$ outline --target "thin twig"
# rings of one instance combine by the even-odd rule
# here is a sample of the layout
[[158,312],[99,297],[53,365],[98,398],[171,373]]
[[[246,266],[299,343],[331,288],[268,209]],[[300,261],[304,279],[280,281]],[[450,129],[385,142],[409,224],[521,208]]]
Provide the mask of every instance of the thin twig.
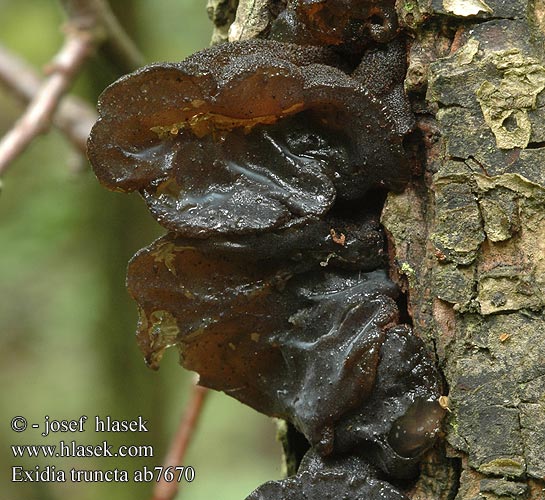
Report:
[[71,85],[81,66],[93,48],[93,38],[90,32],[67,28],[67,32],[64,45],[54,59],[50,67],[51,73],[46,79],[22,116],[15,125],[4,137],[0,142],[0,174],[2,174],[14,159],[21,154],[36,136],[47,131],[51,123],[53,115],[61,98]]
[[[208,391],[208,389],[200,386],[195,382],[192,394],[186,407],[178,428],[164,462],[164,468],[180,466],[184,460],[185,454],[192,438],[199,420]],[[172,500],[176,495],[180,484],[176,481],[166,482],[163,476],[154,488],[152,500]]]
[[[24,114],[0,142],[0,176],[8,167],[26,148],[37,135],[48,131],[62,96],[67,92],[83,64],[93,50],[103,44],[111,59],[122,72],[133,70],[144,62],[142,57],[113,14],[106,0],[61,0],[69,16],[64,44],[50,66],[50,73],[37,90],[31,86],[31,82],[37,83],[35,78],[30,78],[29,82],[21,82],[21,75],[17,74],[18,84],[6,77],[2,79],[30,102]],[[65,112],[60,114],[61,125],[72,132],[80,127],[80,120],[74,120],[74,108],[70,113]],[[88,123],[83,123],[76,137],[72,137],[81,151],[85,149],[85,141],[80,139],[82,135],[88,133]]]
[[[53,124],[64,133],[67,138],[80,153],[85,154],[87,139],[92,126],[97,118],[97,114],[92,107],[83,100],[72,96],[65,96],[61,102],[53,117]],[[22,59],[9,51],[4,47],[0,46],[0,83],[21,101],[26,104],[32,100],[43,84],[43,80],[31,66]]]
[[93,29],[95,37],[100,40],[105,55],[121,73],[126,73],[132,71],[145,64],[144,58],[132,40],[122,27],[112,11],[107,1],[103,0],[60,0],[71,22],[83,29]]

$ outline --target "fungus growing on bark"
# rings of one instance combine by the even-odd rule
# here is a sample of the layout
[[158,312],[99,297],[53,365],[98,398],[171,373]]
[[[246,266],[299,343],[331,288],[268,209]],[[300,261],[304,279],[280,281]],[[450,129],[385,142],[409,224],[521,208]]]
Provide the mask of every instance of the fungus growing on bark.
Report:
[[[403,50],[396,44],[371,50],[351,77],[333,66],[337,61],[331,50],[258,40],[223,45],[202,51],[180,63],[151,65],[119,80],[103,93],[99,106],[100,117],[91,134],[88,153],[98,178],[109,190],[140,191],[154,217],[171,232],[136,254],[129,266],[127,287],[139,306],[138,342],[149,365],[156,368],[167,347],[177,346],[183,366],[199,373],[201,384],[224,392],[264,413],[288,420],[305,436],[312,449],[295,478],[265,485],[248,498],[316,498],[344,492],[346,498],[401,499],[405,496],[378,478],[374,466],[393,476],[408,477],[421,454],[433,444],[441,419],[439,378],[419,339],[398,322],[397,287],[388,279],[383,257],[384,239],[378,223],[378,208],[369,209],[372,188],[401,189],[411,175],[402,143],[413,119],[401,89]],[[342,32],[357,25],[336,9],[345,3],[310,0],[297,3],[318,27],[326,9],[346,21]],[[362,2],[367,21],[376,2]],[[350,479],[360,465],[357,481]]]
[[329,211],[336,200],[352,200],[362,197],[371,187],[382,186],[397,190],[405,184],[409,175],[402,143],[403,137],[390,110],[360,83],[336,68],[322,64],[333,57],[324,50],[266,41],[251,41],[224,45],[197,53],[181,63],[151,65],[119,80],[104,92],[99,103],[100,117],[91,134],[89,155],[97,177],[107,188],[119,191],[140,191],[155,218],[168,229],[189,237],[206,237],[212,234],[243,234],[287,227],[320,217]]
[[313,499],[329,499],[334,498],[350,500],[408,500],[408,498],[397,489],[380,478],[378,472],[363,459],[357,456],[328,459],[323,458],[310,451],[304,458],[297,475],[282,480],[265,483],[248,496],[246,500],[290,500]]
[[[170,233],[136,255],[129,266],[128,281],[129,290],[139,305],[140,317],[138,336],[140,346],[149,364],[156,367],[165,349],[173,345],[179,349],[181,362],[187,368],[199,373],[201,384],[227,393],[261,412],[291,421],[315,448],[326,455],[334,451],[344,453],[362,444],[372,446],[385,464],[401,462],[404,466],[432,443],[438,428],[437,419],[413,439],[410,414],[419,418],[434,413],[439,393],[435,370],[423,351],[422,341],[409,334],[406,327],[392,327],[397,323],[396,288],[383,271],[340,270],[335,264],[346,265],[341,259],[333,260],[327,271],[320,264],[319,255],[301,257],[301,249],[293,245],[291,255],[286,249],[274,257],[252,252],[243,240],[237,245],[216,246],[213,241],[180,238]],[[337,245],[339,257],[346,248],[329,241],[328,246]],[[368,241],[375,241],[372,233]]]
[[272,30],[272,38],[303,44],[338,47],[353,52],[360,52],[369,45],[369,41],[384,43],[393,39],[397,33],[398,24],[395,9],[395,0],[380,1],[376,0],[290,0],[286,9],[279,16],[273,25]]

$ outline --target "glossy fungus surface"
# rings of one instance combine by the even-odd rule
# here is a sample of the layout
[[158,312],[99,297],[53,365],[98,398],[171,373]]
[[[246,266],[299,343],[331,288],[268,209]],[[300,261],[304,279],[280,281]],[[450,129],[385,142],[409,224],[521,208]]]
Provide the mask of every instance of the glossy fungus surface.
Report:
[[[433,416],[439,392],[437,376],[420,340],[411,335],[407,327],[392,327],[397,323],[396,288],[382,270],[363,272],[370,264],[366,259],[356,260],[343,256],[350,246],[336,243],[324,224],[318,221],[314,230],[323,230],[322,239],[310,253],[301,240],[273,253],[274,246],[256,246],[256,253],[244,251],[253,238],[222,242],[182,238],[169,234],[137,254],[129,266],[128,287],[140,307],[139,343],[149,364],[156,367],[166,348],[177,346],[183,366],[199,373],[203,384],[226,393],[264,413],[291,421],[321,453],[346,452],[363,443],[377,450],[374,454],[395,474],[399,462],[404,465],[433,443],[440,419]],[[412,421],[432,419],[425,434],[411,431]],[[367,239],[360,236],[359,247],[377,244],[375,229],[370,225]],[[289,241],[290,229],[285,231],[272,236]]]
[[[311,447],[295,476],[263,485],[247,499],[406,499],[385,477],[410,478],[421,455],[433,444],[442,418],[439,377],[422,344],[407,325],[399,325],[399,290],[388,278],[384,255],[384,238],[378,220],[385,189],[403,189],[411,174],[402,142],[415,123],[403,87],[405,50],[402,42],[390,41],[396,32],[393,1],[303,0],[291,2],[272,28],[274,36],[296,30],[292,40],[329,46],[322,48],[262,40],[226,44],[197,53],[179,64],[153,64],[119,80],[103,93],[89,144],[89,155],[98,179],[111,190],[140,192],[154,217],[170,232],[136,254],[129,265],[127,285],[139,308],[138,342],[148,364],[156,369],[167,348],[177,348],[183,366],[200,374],[200,384],[223,391],[263,413],[288,420]],[[336,54],[346,51],[360,63],[345,68]]]
[[129,290],[140,306],[141,317],[138,335],[140,345],[149,363],[156,366],[166,347],[178,346],[183,365],[199,373],[203,384],[225,392],[262,412],[291,420],[313,445],[320,446],[324,453],[332,452],[335,423],[350,410],[357,407],[372,393],[385,329],[397,321],[397,308],[393,299],[398,293],[383,271],[366,272],[335,269],[323,270],[322,261],[283,259],[254,260],[238,250],[217,252],[205,241],[183,239],[168,235],[141,252],[130,263],[128,278]]
[[400,325],[388,330],[381,348],[381,358],[378,365],[373,393],[357,410],[343,417],[336,430],[335,452],[340,453],[365,449],[366,456],[384,471],[396,477],[409,477],[414,474],[419,456],[433,445],[439,432],[444,413],[438,402],[441,391],[438,374],[421,340],[405,325]]
[[97,177],[108,188],[120,191],[140,190],[155,218],[168,229],[190,237],[206,237],[212,234],[246,234],[288,227],[325,215],[337,200],[352,200],[362,197],[371,187],[382,186],[397,190],[407,182],[408,170],[400,131],[392,114],[364,85],[336,68],[323,64],[333,57],[325,50],[267,41],[251,41],[225,45],[203,51],[178,64],[162,64],[149,66],[119,80],[104,92],[99,103],[100,118],[93,129],[89,145],[89,155]]
[[354,500],[409,500],[406,496],[385,481],[378,478],[377,471],[360,457],[354,456],[325,460],[310,451],[304,459],[296,476],[281,480],[268,482],[260,487],[248,496],[246,500],[299,500],[310,499],[314,500],[323,499]]
[[352,52],[358,52],[368,45],[370,41],[384,43],[394,38],[397,33],[397,19],[395,11],[395,0],[290,0],[286,9],[281,13],[272,28],[273,37],[303,44],[340,47]]

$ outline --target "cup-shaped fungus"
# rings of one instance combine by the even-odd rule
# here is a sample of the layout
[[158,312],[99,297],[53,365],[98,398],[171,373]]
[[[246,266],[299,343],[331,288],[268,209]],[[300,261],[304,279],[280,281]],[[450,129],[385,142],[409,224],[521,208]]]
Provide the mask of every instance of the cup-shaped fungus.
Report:
[[193,55],[181,63],[151,65],[117,81],[104,92],[99,103],[99,118],[91,133],[89,156],[98,179],[109,189],[121,191],[140,191],[153,215],[163,226],[185,236],[202,238],[215,234],[246,234],[288,227],[321,217],[330,210],[335,200],[352,200],[363,197],[371,187],[384,186],[394,190],[403,186],[408,177],[407,163],[402,146],[403,135],[397,130],[394,115],[359,82],[337,69],[323,64],[332,56],[325,50],[267,41],[249,41],[218,46]]
[[149,364],[156,367],[166,347],[177,346],[184,367],[199,373],[201,384],[224,392],[266,414],[284,418],[294,423],[312,445],[317,446],[326,454],[333,450],[335,424],[348,412],[357,408],[372,393],[385,330],[397,321],[396,289],[383,271],[366,272],[335,269],[325,270],[314,260],[258,259],[255,255],[211,248],[207,240],[189,240],[169,234],[137,254],[129,266],[128,287],[140,308],[139,343]]
[[[177,346],[183,366],[199,373],[201,384],[222,391],[268,415],[286,418],[304,435],[312,449],[296,478],[267,484],[248,498],[319,498],[345,491],[346,498],[405,498],[396,489],[377,479],[369,461],[389,473],[403,478],[433,441],[440,421],[438,377],[419,340],[411,335],[409,327],[398,326],[397,289],[382,269],[384,241],[369,191],[374,188],[402,189],[410,176],[402,141],[413,121],[405,99],[399,100],[402,70],[373,80],[373,67],[403,56],[401,46],[374,50],[351,77],[330,64],[336,60],[331,50],[270,41],[256,40],[223,45],[202,51],[177,64],[157,64],[146,67],[113,83],[100,98],[99,117],[89,141],[89,155],[98,179],[109,189],[126,192],[140,191],[154,217],[171,232],[136,254],[129,266],[127,287],[139,306],[138,342],[150,366],[156,367],[167,347]],[[295,5],[304,8],[319,31],[326,9],[345,20],[338,8],[344,1],[302,0]],[[368,22],[377,2],[362,1]],[[322,460],[316,456],[354,455],[348,458]],[[343,36],[359,24],[346,21]]]
[[279,16],[272,28],[272,36],[277,39],[305,44],[339,47],[350,52],[360,52],[372,42],[384,43],[393,39],[397,33],[397,18],[395,10],[395,0],[290,0],[286,9]]
[[[166,348],[177,346],[184,367],[199,373],[201,384],[224,392],[266,414],[288,419],[321,454],[350,452],[359,445],[379,446],[379,453],[373,453],[395,473],[389,462],[400,462],[393,446],[384,446],[393,427],[408,438],[404,447],[417,448],[403,464],[414,462],[413,457],[433,443],[435,432],[416,437],[404,432],[414,418],[405,422],[399,419],[419,400],[437,400],[439,393],[436,374],[420,340],[410,335],[407,327],[395,327],[399,314],[394,300],[399,292],[383,271],[363,272],[368,263],[345,256],[352,270],[345,270],[344,246],[324,240],[323,254],[328,244],[339,247],[325,269],[318,257],[292,245],[293,255],[281,248],[275,258],[259,246],[255,253],[246,245],[251,238],[239,238],[236,245],[218,245],[215,241],[181,238],[171,233],[137,254],[129,266],[128,287],[140,308],[139,343],[149,364],[156,367]],[[290,228],[277,235],[290,241]],[[400,438],[392,442],[400,448]],[[416,417],[426,415],[422,410]]]

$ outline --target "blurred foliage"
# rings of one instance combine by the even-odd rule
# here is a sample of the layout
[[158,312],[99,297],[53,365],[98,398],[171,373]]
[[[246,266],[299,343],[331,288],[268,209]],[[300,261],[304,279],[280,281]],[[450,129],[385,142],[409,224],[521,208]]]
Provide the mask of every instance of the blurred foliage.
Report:
[[[74,166],[83,161],[56,131],[37,139],[4,176],[0,203],[0,241],[3,247],[0,262],[0,348],[2,353],[0,407],[0,481],[3,498],[11,500],[42,500],[114,498],[118,500],[149,499],[152,485],[133,483],[11,483],[11,467],[18,464],[30,469],[54,464],[59,469],[134,469],[160,465],[179,420],[191,385],[191,376],[178,366],[175,352],[167,353],[161,370],[156,373],[146,368],[133,338],[137,313],[124,288],[125,265],[134,252],[152,241],[161,231],[150,218],[138,197],[109,193],[100,187],[86,164],[83,173],[75,173]],[[279,447],[274,441],[274,427],[269,420],[221,394],[211,395],[185,464],[196,468],[196,481],[181,488],[183,500],[242,500],[256,485],[280,475]],[[208,44],[211,29],[202,0],[119,0],[113,4],[123,22],[131,32],[149,61],[179,60]],[[63,14],[56,2],[40,0],[0,0],[0,42],[38,67],[48,62],[62,43]],[[81,444],[99,443],[106,439],[113,444],[153,444],[154,458],[106,459],[98,458],[58,459],[13,459],[10,444],[55,444],[75,440]],[[85,434],[57,434],[42,438],[34,428],[18,434],[8,428],[12,416],[23,415],[32,423],[43,424],[45,414],[52,419],[76,419],[83,415],[89,416]],[[101,89],[119,75],[100,60],[99,54],[77,81],[75,91],[93,102]],[[149,434],[94,434],[94,416],[133,419],[140,415],[149,420]],[[23,108],[0,88],[0,134],[6,132]]]

